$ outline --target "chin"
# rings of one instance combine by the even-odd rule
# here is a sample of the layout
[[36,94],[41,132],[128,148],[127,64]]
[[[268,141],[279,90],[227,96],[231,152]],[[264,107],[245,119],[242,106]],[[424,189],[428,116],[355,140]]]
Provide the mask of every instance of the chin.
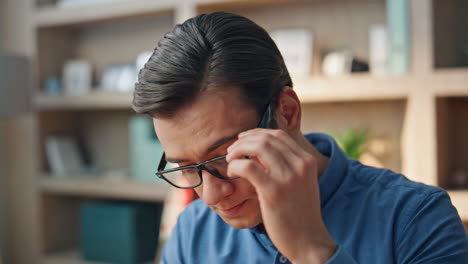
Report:
[[230,216],[225,215],[221,212],[217,211],[216,212],[227,224],[235,228],[240,229],[251,228],[256,226],[262,223],[261,212],[260,214],[260,209],[256,200],[249,200],[244,206],[241,210],[238,215]]
[[241,229],[252,228],[260,224],[261,222],[261,220],[253,219],[248,219],[247,217],[243,218],[234,219],[230,218],[225,218],[221,216],[222,219],[229,225],[237,229]]

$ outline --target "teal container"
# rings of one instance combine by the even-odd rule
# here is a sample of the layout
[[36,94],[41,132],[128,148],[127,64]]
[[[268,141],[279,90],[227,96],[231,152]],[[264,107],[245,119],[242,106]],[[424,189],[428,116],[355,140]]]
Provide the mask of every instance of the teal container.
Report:
[[409,12],[410,10],[409,1],[405,0],[386,0],[386,6],[387,20],[389,43],[389,69],[392,74],[399,75],[405,74],[409,72],[410,56],[410,36],[409,31],[410,25]]
[[152,121],[151,119],[145,116],[133,116],[129,122],[130,162],[131,166],[130,171],[132,177],[138,181],[152,183],[162,183],[163,181],[155,176],[158,164],[162,155],[163,151],[162,147],[155,133]]
[[87,261],[91,261],[120,264],[137,264],[150,262],[154,262],[156,252],[158,247],[160,223],[162,211],[162,203],[126,202],[87,202],[80,205],[80,234],[81,254],[83,259]]

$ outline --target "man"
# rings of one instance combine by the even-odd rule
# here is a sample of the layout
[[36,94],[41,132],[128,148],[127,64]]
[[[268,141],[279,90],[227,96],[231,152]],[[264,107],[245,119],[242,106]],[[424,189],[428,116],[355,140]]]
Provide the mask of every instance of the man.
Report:
[[195,17],[177,26],[160,41],[152,56],[141,71],[135,88],[133,106],[137,113],[146,113],[152,116],[156,132],[165,152],[156,174],[177,188],[194,188],[201,200],[193,202],[179,217],[177,225],[163,251],[162,263],[424,263],[466,263],[468,241],[462,223],[447,194],[440,189],[409,181],[403,176],[387,170],[368,167],[346,157],[329,135],[311,134],[304,136],[300,130],[301,106],[280,53],[266,31],[251,21],[238,15],[217,12]]

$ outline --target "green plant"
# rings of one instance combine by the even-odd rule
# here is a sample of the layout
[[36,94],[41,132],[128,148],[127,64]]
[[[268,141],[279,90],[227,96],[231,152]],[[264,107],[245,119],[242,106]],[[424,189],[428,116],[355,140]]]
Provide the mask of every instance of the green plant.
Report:
[[364,129],[354,129],[350,127],[346,127],[343,132],[339,135],[333,136],[337,142],[339,146],[345,153],[349,157],[355,159],[359,159],[362,154],[364,150],[364,146],[368,138],[368,130]]

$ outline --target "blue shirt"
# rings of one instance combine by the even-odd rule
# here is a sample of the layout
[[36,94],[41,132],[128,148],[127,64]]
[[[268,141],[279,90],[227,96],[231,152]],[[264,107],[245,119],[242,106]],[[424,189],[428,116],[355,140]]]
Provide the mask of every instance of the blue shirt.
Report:
[[[468,239],[461,220],[448,195],[442,189],[410,181],[404,176],[385,169],[379,169],[366,166],[355,160],[347,158],[331,137],[323,134],[309,134],[305,137],[323,154],[330,158],[328,166],[319,179],[322,216],[327,229],[338,245],[338,249],[327,264],[378,263],[388,263],[425,264],[432,263],[445,264],[452,263],[463,264],[468,263]],[[246,264],[290,263],[275,247],[265,232],[258,227],[247,229],[236,229],[228,225],[202,201],[198,200],[192,203],[179,217],[178,222],[171,236],[164,246],[161,262],[169,264],[210,263],[239,263]]]

